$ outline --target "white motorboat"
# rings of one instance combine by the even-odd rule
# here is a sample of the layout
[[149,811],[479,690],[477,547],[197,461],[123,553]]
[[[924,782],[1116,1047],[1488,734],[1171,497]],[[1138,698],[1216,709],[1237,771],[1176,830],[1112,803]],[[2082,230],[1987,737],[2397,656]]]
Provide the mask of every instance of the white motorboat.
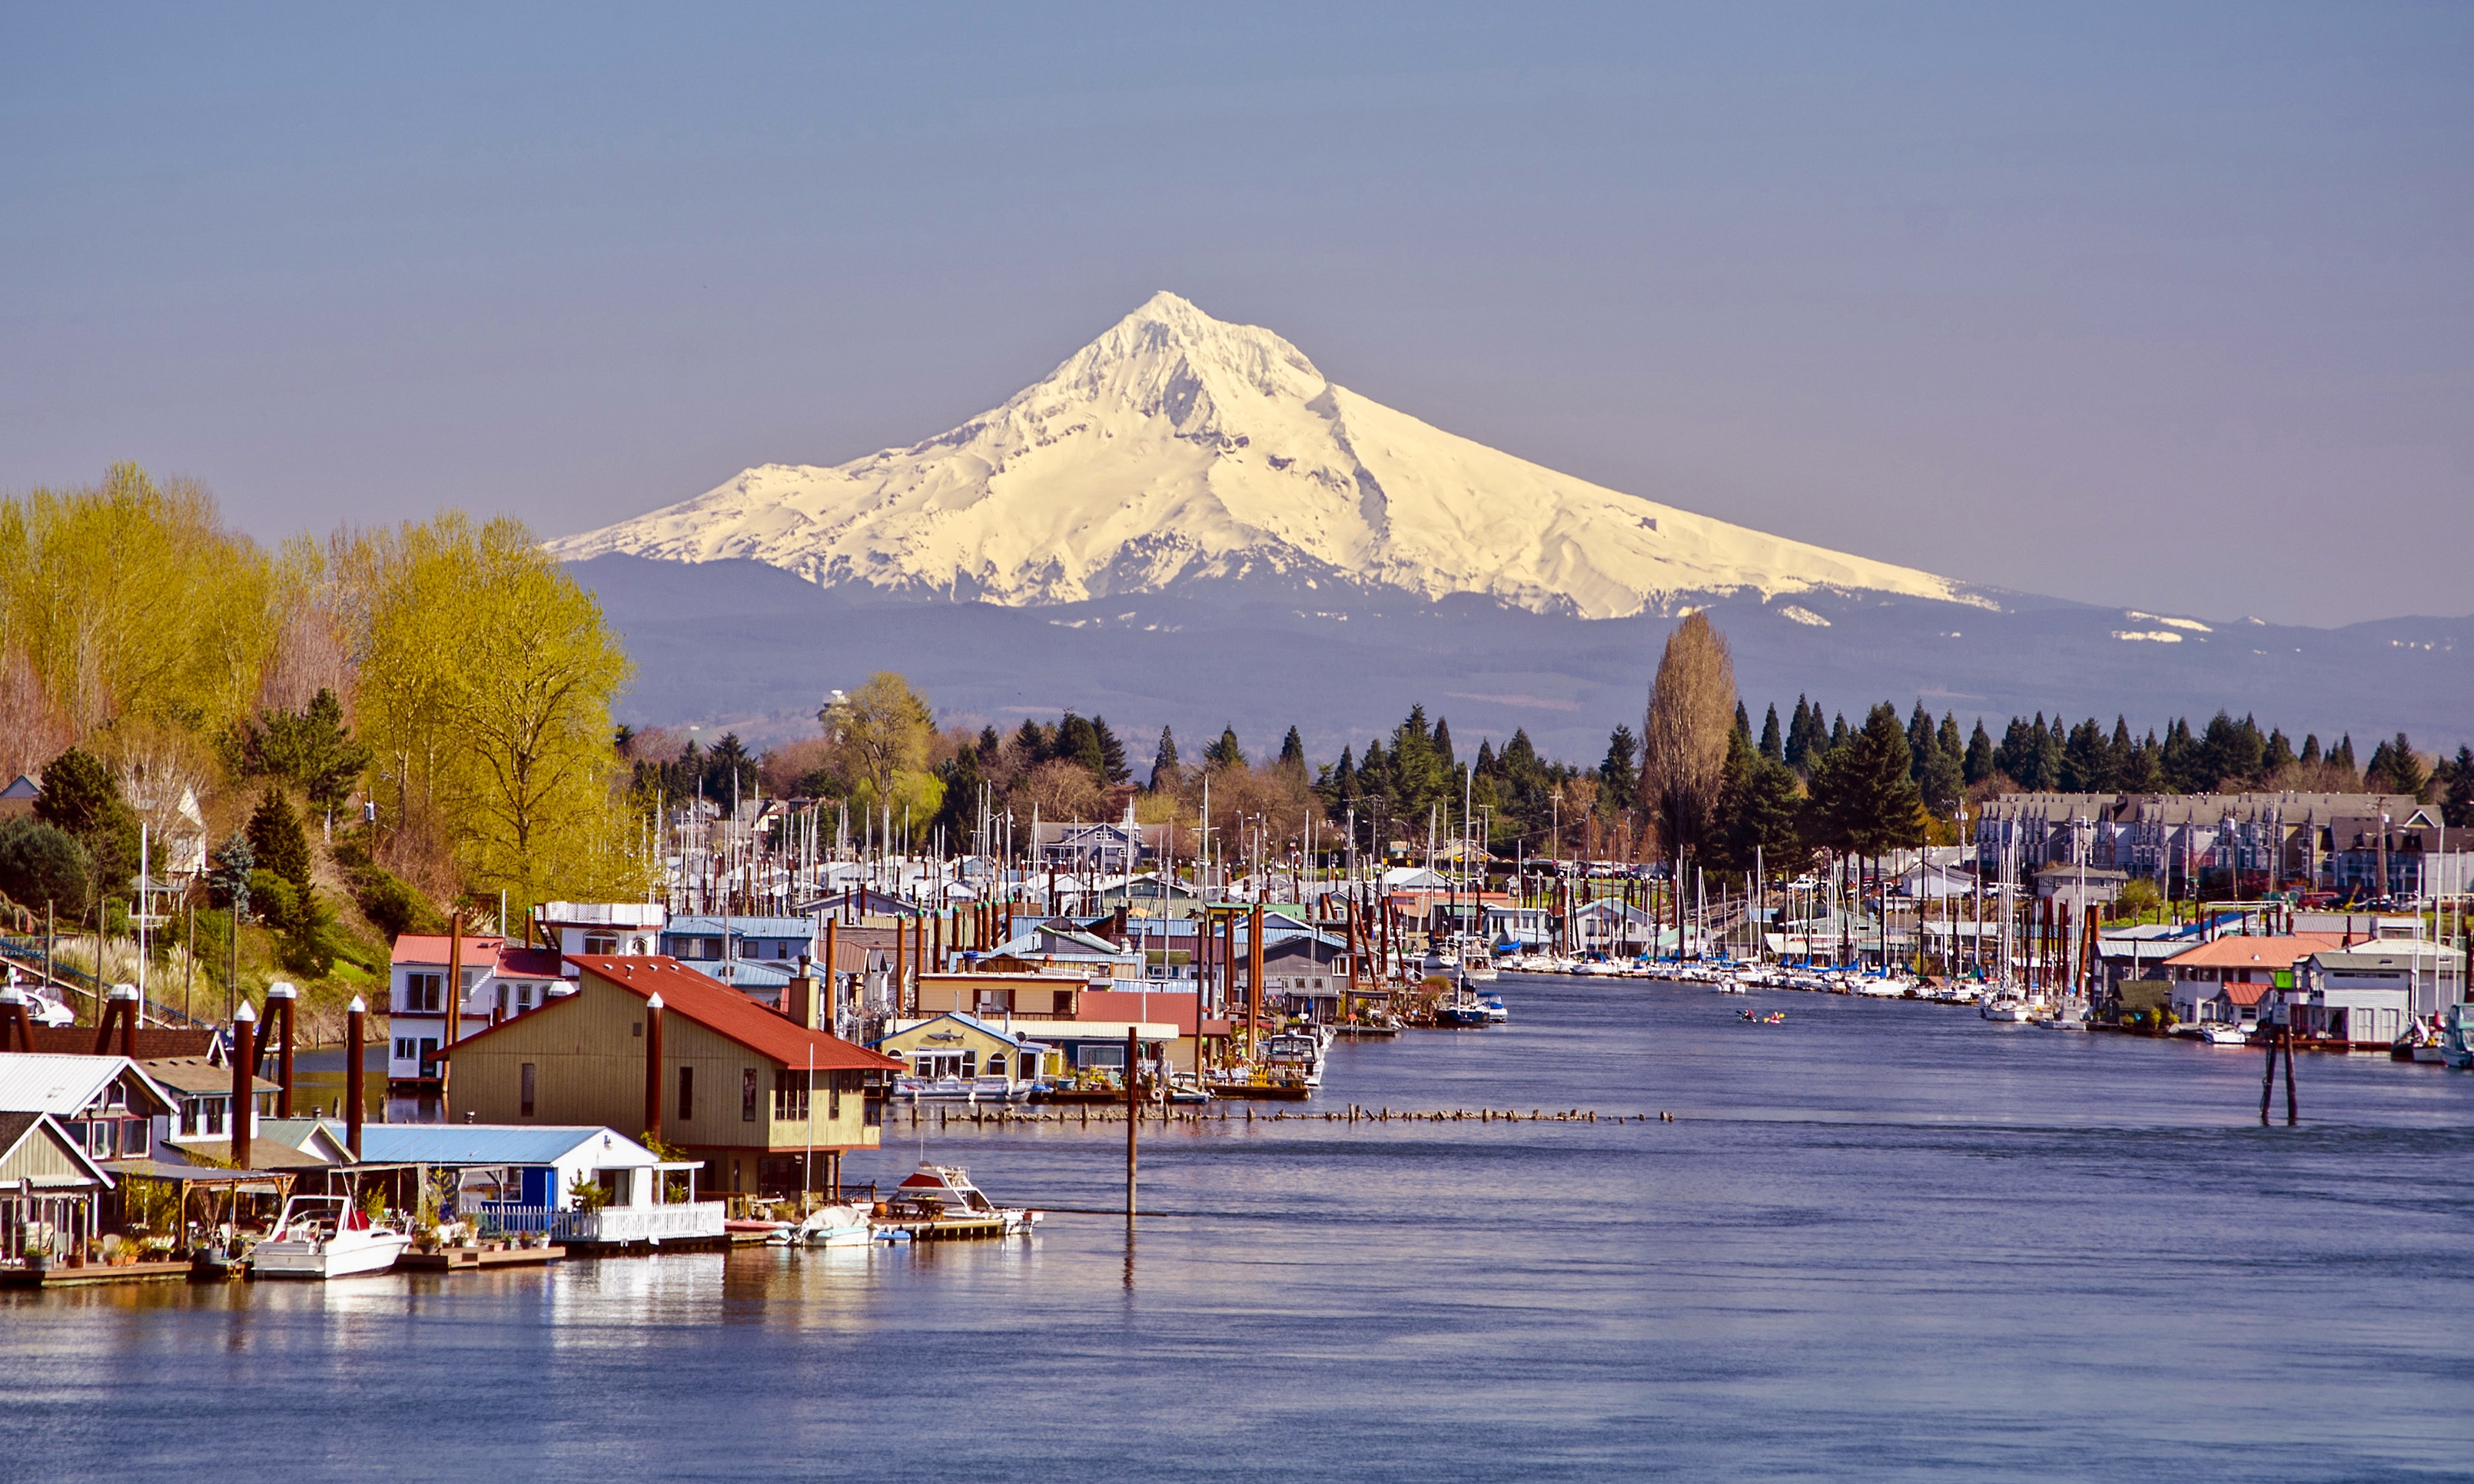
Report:
[[1979,1014],[1984,1020],[2008,1023],[2031,1023],[2038,1018],[2034,1007],[2015,990],[2000,990],[1979,1002]]
[[1028,1232],[1043,1219],[1040,1211],[998,1206],[971,1182],[963,1168],[924,1163],[905,1179],[872,1220],[875,1235],[882,1240],[929,1239],[1009,1235]]
[[273,1232],[253,1249],[250,1268],[254,1277],[323,1279],[387,1271],[412,1243],[409,1233],[376,1222],[339,1196],[294,1196],[286,1200]]
[[2199,1026],[2193,1032],[2193,1037],[2210,1045],[2226,1046],[2246,1046],[2250,1044],[2251,1031],[2240,1025],[2208,1023]]
[[1299,1074],[1306,1086],[1319,1087],[1322,1077],[1323,1054],[1327,1048],[1325,1037],[1318,1032],[1285,1032],[1270,1035],[1262,1042],[1261,1062],[1276,1076],[1292,1073]]

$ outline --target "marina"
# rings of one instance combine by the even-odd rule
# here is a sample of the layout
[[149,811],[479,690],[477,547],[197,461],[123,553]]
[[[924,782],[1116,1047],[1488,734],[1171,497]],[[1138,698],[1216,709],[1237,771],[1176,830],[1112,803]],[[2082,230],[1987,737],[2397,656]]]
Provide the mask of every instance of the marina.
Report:
[[[2018,1034],[1907,1002],[1779,993],[1790,1018],[1756,1036],[1708,985],[1504,975],[1513,1020],[1478,1034],[1422,1032],[1332,1046],[1324,1089],[1304,1107],[1145,1120],[1141,1218],[1074,1214],[1122,1191],[1123,1120],[1106,1109],[928,1107],[848,1171],[889,1189],[923,1162],[964,1166],[1001,1201],[1049,1212],[1033,1235],[990,1242],[746,1247],[454,1275],[400,1273],[328,1284],[157,1284],[17,1294],[0,1301],[0,1358],[21,1381],[0,1433],[74,1473],[107,1456],[134,1467],[236,1468],[252,1443],[203,1423],[224,1406],[258,1411],[314,1377],[383,1376],[392,1406],[347,1409],[326,1423],[322,1458],[407,1450],[428,1432],[410,1416],[456,1398],[456,1432],[531,1476],[584,1479],[646,1448],[672,1472],[800,1468],[820,1449],[876,1458],[921,1406],[967,1410],[975,1424],[940,1450],[940,1468],[1000,1468],[1032,1448],[1047,1468],[1084,1478],[1153,1477],[1163,1456],[1201,1478],[1601,1477],[1642,1456],[1681,1474],[1820,1471],[1846,1477],[1935,1472],[2307,1479],[2458,1468],[2474,1436],[2453,1419],[2462,1344],[2420,1299],[2474,1256],[2474,1227],[2447,1191],[2474,1179],[2462,1074],[2356,1056],[2306,1066],[2303,1130],[2257,1128],[2255,1060],[2168,1038]],[[1142,1448],[1049,1424],[1055,1394],[1100,1393],[1148,1417]],[[2310,1351],[2256,1345],[2252,1288],[2318,1338]],[[2276,1430],[2296,1387],[2327,1404],[2306,1441]],[[1531,1261],[1507,1270],[1496,1214],[1516,1205]],[[1219,1404],[1197,1409],[1185,1396],[1207,1366]]]

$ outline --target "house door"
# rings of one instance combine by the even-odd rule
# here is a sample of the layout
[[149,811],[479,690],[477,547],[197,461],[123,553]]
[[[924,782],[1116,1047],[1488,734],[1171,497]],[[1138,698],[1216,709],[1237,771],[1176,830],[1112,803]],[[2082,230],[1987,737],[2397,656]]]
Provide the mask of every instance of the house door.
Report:
[[436,1079],[439,1075],[439,1062],[437,1055],[440,1043],[437,1037],[423,1037],[419,1043],[419,1077],[425,1080]]

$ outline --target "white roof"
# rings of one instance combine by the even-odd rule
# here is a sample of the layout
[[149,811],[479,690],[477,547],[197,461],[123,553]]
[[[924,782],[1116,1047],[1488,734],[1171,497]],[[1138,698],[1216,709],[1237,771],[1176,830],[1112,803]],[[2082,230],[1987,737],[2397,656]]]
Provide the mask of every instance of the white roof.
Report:
[[35,1054],[0,1054],[0,1111],[28,1111],[73,1117],[93,1104],[104,1089],[125,1072],[133,1072],[140,1082],[164,1096],[143,1071],[122,1057]]

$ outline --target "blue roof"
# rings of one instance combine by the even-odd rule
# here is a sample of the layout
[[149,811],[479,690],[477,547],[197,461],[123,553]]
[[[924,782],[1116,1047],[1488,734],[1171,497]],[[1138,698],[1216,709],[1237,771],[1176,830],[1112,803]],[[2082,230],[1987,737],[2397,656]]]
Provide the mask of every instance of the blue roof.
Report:
[[613,1139],[609,1154],[627,1166],[654,1163],[656,1156],[630,1138],[597,1126],[554,1126],[365,1124],[362,1131],[362,1156],[369,1162],[496,1165],[551,1165],[607,1134]]
[[[813,937],[817,926],[813,919],[802,916],[734,916],[727,919],[734,937]],[[720,915],[686,915],[672,917],[663,933],[674,935],[720,934],[724,920]]]

